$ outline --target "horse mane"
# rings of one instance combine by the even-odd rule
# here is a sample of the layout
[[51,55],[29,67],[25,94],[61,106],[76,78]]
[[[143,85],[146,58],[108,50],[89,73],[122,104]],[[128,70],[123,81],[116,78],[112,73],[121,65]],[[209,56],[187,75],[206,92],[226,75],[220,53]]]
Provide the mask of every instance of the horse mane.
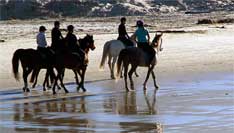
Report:
[[156,32],[156,34],[151,44],[152,46],[154,43],[158,43],[161,38],[163,34],[164,33],[158,34]]

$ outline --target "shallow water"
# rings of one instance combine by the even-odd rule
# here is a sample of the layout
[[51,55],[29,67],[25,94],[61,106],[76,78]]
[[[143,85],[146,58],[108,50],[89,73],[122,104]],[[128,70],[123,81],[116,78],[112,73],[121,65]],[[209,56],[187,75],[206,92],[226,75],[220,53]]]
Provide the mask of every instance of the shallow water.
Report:
[[[53,96],[50,91],[42,92],[41,87],[36,88],[29,93],[23,93],[19,90],[0,91],[0,112],[1,122],[0,128],[1,132],[50,132],[156,132],[160,133],[165,132],[208,132],[234,132],[234,89],[233,84],[234,78],[232,74],[229,76],[219,77],[219,80],[205,80],[198,82],[171,82],[171,85],[163,85],[160,90],[155,91],[151,85],[146,92],[142,91],[141,86],[137,84],[137,91],[127,93],[119,86],[117,88],[110,88],[107,86],[116,81],[109,80],[86,83],[89,92],[83,93],[77,93],[74,84],[66,85],[70,91],[69,95],[61,91],[57,95]],[[124,83],[121,79],[119,82]]]

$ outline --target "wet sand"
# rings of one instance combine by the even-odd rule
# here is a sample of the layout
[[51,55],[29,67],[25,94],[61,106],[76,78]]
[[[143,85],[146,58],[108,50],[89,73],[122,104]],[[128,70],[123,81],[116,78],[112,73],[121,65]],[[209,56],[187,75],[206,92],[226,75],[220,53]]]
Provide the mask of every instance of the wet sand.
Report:
[[57,96],[52,96],[50,92],[42,92],[40,87],[35,89],[29,94],[25,94],[18,90],[1,91],[1,104],[0,108],[1,124],[0,129],[4,132],[92,132],[156,132],[160,133],[167,132],[211,132],[215,133],[221,132],[230,133],[234,131],[234,116],[233,118],[234,106],[233,75],[225,75],[224,77],[204,79],[199,82],[175,82],[172,84],[163,84],[164,87],[156,92],[153,87],[149,87],[146,92],[142,91],[141,85],[137,84],[137,91],[127,93],[117,85],[113,85],[116,81],[99,81],[85,84],[89,89],[87,93],[77,93],[74,85],[67,85],[71,93],[66,95],[62,90]]
[[[38,86],[29,93],[22,93],[22,81],[16,82],[11,73],[11,59],[14,51],[19,48],[36,48],[35,40],[32,34],[14,38],[0,44],[0,104],[0,130],[4,132],[73,132],[168,132],[174,132],[178,133],[185,132],[210,132],[214,133],[223,132],[234,132],[234,46],[234,38],[231,36],[234,32],[234,25],[225,25],[225,29],[214,28],[211,26],[200,26],[184,28],[186,30],[205,30],[205,33],[164,34],[163,39],[163,44],[164,50],[159,55],[159,62],[155,70],[160,89],[155,93],[151,79],[148,81],[148,89],[145,94],[142,89],[142,85],[147,70],[144,68],[137,68],[140,78],[134,78],[136,91],[129,93],[125,92],[122,79],[116,81],[110,79],[109,70],[106,65],[105,69],[100,71],[98,67],[101,59],[103,44],[108,40],[114,39],[118,36],[115,34],[94,34],[95,43],[97,47],[95,51],[91,51],[89,56],[90,62],[87,72],[85,85],[88,91],[87,93],[76,92],[74,81],[74,74],[70,71],[66,71],[65,80],[70,93],[66,94],[61,90],[58,95],[52,95],[51,91],[43,92],[41,85],[44,71],[41,73]],[[51,38],[48,38],[49,43]]]

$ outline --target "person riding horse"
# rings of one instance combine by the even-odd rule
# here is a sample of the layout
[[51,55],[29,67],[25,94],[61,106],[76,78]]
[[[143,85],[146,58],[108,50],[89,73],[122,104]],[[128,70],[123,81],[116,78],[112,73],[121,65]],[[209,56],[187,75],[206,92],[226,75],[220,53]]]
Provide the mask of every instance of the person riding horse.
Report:
[[40,52],[40,56],[41,54],[43,60],[49,62],[50,62],[48,58],[50,58],[52,55],[52,51],[51,51],[47,48],[47,44],[45,32],[47,29],[46,30],[45,26],[40,26],[39,28],[39,32],[36,37],[37,45],[37,50]]
[[60,23],[59,21],[55,21],[54,24],[54,28],[52,29],[51,36],[52,40],[50,41],[52,41],[51,46],[53,50],[58,51],[63,49],[63,48],[62,44],[63,46],[62,40],[64,39],[59,28],[60,28]]
[[126,18],[124,17],[121,18],[121,23],[118,28],[118,32],[119,36],[118,36],[117,40],[120,40],[124,45],[128,47],[129,46],[133,46],[134,45],[132,41],[131,41],[129,36],[126,30],[125,23],[126,25]]
[[150,43],[150,38],[148,30],[144,28],[144,22],[142,20],[138,20],[136,23],[137,27],[138,27],[134,34],[133,35],[133,36],[137,42],[137,46],[148,54],[150,58],[149,57],[149,62],[151,62],[155,56],[155,52],[156,53],[154,49],[155,48],[153,48],[149,45]]
[[76,35],[73,34],[74,30],[74,26],[73,25],[69,25],[67,28],[68,33],[67,34],[65,38],[66,44],[66,52],[73,53],[78,53],[81,57],[82,59],[86,59],[82,57],[86,56],[85,55],[84,51],[82,50],[81,49],[78,43],[78,39],[77,39]]

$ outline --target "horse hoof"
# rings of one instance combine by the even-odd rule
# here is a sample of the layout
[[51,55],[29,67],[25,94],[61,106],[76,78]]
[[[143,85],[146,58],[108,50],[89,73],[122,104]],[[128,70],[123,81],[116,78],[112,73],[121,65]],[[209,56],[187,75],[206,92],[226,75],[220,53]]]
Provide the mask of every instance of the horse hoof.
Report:
[[111,79],[115,79],[115,78],[112,74]]
[[126,92],[130,92],[131,90],[132,89],[126,88]]
[[156,85],[155,88],[157,91],[159,88],[159,86]]
[[65,93],[69,93],[69,91],[67,90],[65,90]]
[[57,94],[55,93],[57,92],[53,92],[53,95]]
[[47,86],[47,88],[53,88],[51,86]]
[[32,88],[35,88],[36,85],[33,85]]
[[61,87],[58,86],[58,90],[61,90]]
[[46,91],[46,88],[43,88],[43,91]]
[[26,92],[30,92],[30,89],[28,88],[26,88]]
[[86,92],[86,89],[84,88],[82,88],[83,92]]

